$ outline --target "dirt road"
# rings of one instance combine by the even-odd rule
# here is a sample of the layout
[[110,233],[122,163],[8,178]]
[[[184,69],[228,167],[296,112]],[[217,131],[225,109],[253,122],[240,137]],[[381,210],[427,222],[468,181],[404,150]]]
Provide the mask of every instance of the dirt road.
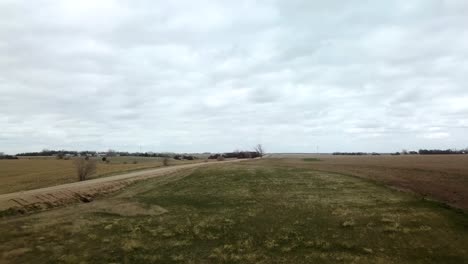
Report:
[[199,163],[175,166],[147,170],[129,173],[108,177],[72,183],[49,187],[26,191],[0,195],[0,212],[5,215],[23,213],[61,206],[69,203],[80,202],[90,202],[97,196],[117,191],[137,181],[150,178],[178,173],[195,169],[197,167],[236,162],[243,161],[238,159],[229,161]]

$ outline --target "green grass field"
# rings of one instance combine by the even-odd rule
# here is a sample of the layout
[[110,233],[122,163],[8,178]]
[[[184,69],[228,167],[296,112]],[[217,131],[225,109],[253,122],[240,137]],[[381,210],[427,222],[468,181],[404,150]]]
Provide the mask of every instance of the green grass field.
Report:
[[75,205],[26,216],[0,219],[0,263],[465,263],[468,259],[468,218],[465,213],[422,199],[415,195],[399,192],[366,180],[338,174],[319,172],[303,168],[296,168],[276,160],[264,160],[200,168],[191,173],[157,178],[141,182],[110,197],[103,198],[92,203]]

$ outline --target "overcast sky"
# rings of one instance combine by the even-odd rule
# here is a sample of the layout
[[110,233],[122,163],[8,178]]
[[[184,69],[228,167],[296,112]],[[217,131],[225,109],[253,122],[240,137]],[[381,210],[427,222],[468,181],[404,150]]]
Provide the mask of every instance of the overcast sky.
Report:
[[261,142],[268,152],[317,152],[348,151],[398,151],[402,149],[437,148],[468,148],[468,4],[466,0],[334,1],[287,0],[275,1],[153,1],[114,1],[110,0],[42,1],[0,0],[0,151],[11,153],[49,149],[105,150],[109,148],[132,151],[214,152],[248,148]]

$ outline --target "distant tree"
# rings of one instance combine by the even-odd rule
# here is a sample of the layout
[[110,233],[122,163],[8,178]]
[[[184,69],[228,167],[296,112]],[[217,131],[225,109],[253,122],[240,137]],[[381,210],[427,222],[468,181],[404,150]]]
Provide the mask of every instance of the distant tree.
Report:
[[165,166],[169,166],[169,157],[164,157],[162,161],[164,167]]
[[214,154],[212,155],[211,155],[207,158],[210,159],[216,159],[221,155],[219,154]]
[[111,157],[116,156],[116,151],[112,149],[110,149],[106,152],[106,156]]
[[463,154],[463,151],[452,150],[448,149],[447,150],[433,149],[429,150],[425,149],[420,149],[419,152],[420,155],[431,155],[435,154],[439,155],[444,154]]
[[351,155],[355,156],[355,155],[359,156],[363,155],[367,155],[370,153],[360,152],[333,152],[332,155]]
[[193,156],[189,155],[184,155],[183,154],[182,159],[190,160],[194,160],[195,158]]
[[260,144],[256,144],[258,145],[254,147],[255,152],[257,152],[259,156],[259,157],[263,157],[263,156],[265,152],[263,146]]
[[11,160],[12,159],[18,159],[18,157],[16,156],[8,155],[2,152],[0,152],[0,159],[7,159]]
[[407,150],[405,149],[404,148],[401,152],[401,154],[406,155],[408,155],[409,154]]
[[79,181],[83,181],[85,180],[91,175],[96,172],[97,168],[96,161],[91,159],[82,158],[78,158],[74,160],[74,164],[76,169]]
[[217,160],[218,161],[224,161],[224,156],[220,155],[216,158]]
[[65,156],[63,152],[59,152],[56,156],[56,158],[60,160],[65,158],[63,157]]

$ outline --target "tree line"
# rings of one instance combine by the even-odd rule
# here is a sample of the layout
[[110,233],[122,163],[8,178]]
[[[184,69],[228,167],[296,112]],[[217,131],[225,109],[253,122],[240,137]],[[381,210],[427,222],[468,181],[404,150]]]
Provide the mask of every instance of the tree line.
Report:
[[[193,155],[173,153],[141,152],[128,152],[118,151],[111,149],[104,152],[92,151],[87,150],[85,151],[56,150],[45,149],[39,152],[27,152],[16,154],[16,156],[55,156],[59,157],[70,156],[77,157],[81,156],[85,157],[102,156],[108,157],[121,156],[152,157],[172,158],[180,160],[185,159],[192,160],[198,158]],[[220,154],[211,155],[209,158],[213,158],[215,159],[220,155],[226,158],[254,158],[263,156],[264,152],[263,146],[259,144],[254,147],[252,151],[237,151]],[[206,152],[203,154],[212,154]]]
[[3,152],[0,152],[0,159],[18,159],[18,157],[11,155],[4,154]]
[[96,154],[96,151],[80,151],[60,150],[51,150],[45,149],[39,152],[29,152],[19,153],[15,155],[18,156],[47,156],[66,155],[76,156],[80,155],[83,156]]
[[381,155],[378,153],[374,152],[370,153],[364,152],[333,152],[332,155],[351,155],[355,156],[368,155]]
[[438,154],[438,155],[445,154],[468,154],[468,148],[467,148],[463,150],[456,150],[448,149],[444,150],[436,149],[426,150],[428,149],[422,149],[417,152],[421,155],[429,155]]
[[[391,153],[387,153],[387,154],[394,155],[434,155],[455,154],[468,154],[468,148],[461,150],[448,149],[444,150],[440,149],[421,149],[417,151],[413,151],[403,150],[400,152]],[[371,152],[373,153],[363,152],[335,152],[331,154],[334,155],[350,155],[354,156],[369,155],[381,155],[381,153]]]
[[59,150],[51,150],[45,149],[38,152],[29,152],[19,153],[15,156],[62,156],[66,155],[78,157],[76,156],[107,156],[111,157],[116,156],[128,156],[149,157],[171,157],[177,154],[173,153],[164,153],[142,152],[127,152],[117,151],[110,149],[104,152],[92,151],[81,151]]
[[262,145],[258,143],[251,151],[247,150],[248,151],[242,151],[236,150],[232,152],[230,152],[219,154],[210,155],[207,159],[218,159],[218,160],[226,158],[235,158],[239,159],[256,158],[262,157],[265,155],[265,151]]

